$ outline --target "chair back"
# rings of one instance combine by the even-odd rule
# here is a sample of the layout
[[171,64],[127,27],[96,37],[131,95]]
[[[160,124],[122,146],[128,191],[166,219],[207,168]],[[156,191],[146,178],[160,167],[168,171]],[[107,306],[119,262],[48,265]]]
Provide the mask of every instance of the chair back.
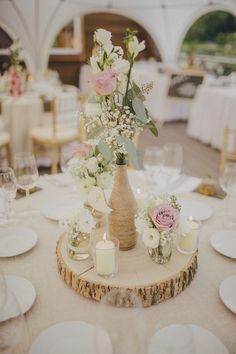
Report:
[[80,107],[78,96],[75,92],[64,92],[57,95],[52,101],[52,105],[51,109],[52,113],[52,125],[53,135],[56,136],[56,134],[59,129],[63,129],[74,128],[78,130],[79,115],[79,111]]

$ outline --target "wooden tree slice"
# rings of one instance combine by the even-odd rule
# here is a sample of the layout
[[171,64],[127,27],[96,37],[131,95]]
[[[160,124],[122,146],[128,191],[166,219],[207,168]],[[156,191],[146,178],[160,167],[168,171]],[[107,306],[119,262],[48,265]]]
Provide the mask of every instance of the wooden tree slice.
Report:
[[[92,300],[100,301],[104,295],[114,289],[126,290],[127,300],[122,305],[128,307],[133,305],[130,299],[130,294],[135,293],[140,299],[144,307],[149,307],[176,296],[184,290],[192,281],[197,271],[197,252],[192,255],[183,255],[174,250],[170,263],[163,265],[157,264],[151,260],[144,246],[140,243],[133,249],[127,252],[120,252],[119,257],[119,271],[117,275],[111,278],[104,278],[97,275],[94,268],[91,257],[84,261],[74,261],[69,258],[66,251],[66,236],[61,236],[57,243],[56,251],[58,271],[64,281],[77,292],[84,297],[94,299]],[[119,299],[114,301],[113,305],[121,306]]]

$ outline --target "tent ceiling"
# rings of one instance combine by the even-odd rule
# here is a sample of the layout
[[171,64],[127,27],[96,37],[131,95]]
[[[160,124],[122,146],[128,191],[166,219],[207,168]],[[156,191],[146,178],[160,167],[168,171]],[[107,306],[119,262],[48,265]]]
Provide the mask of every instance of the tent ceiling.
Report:
[[127,16],[127,8],[129,9],[128,16],[142,26],[149,32],[159,49],[162,59],[168,62],[174,62],[177,57],[179,48],[186,32],[191,25],[195,20],[206,12],[220,9],[228,11],[236,15],[236,0],[29,0],[0,0],[0,25],[7,29],[10,35],[15,34],[15,37],[19,37],[25,50],[26,61],[29,69],[34,75],[38,75],[42,73],[47,66],[49,51],[55,37],[61,28],[67,23],[72,20],[75,15],[82,15],[93,12],[105,11]]

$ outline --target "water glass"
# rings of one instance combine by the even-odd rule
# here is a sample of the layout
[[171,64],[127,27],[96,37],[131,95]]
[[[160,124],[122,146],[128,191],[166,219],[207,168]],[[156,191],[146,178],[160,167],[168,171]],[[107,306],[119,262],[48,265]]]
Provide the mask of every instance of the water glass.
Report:
[[0,171],[0,183],[1,187],[5,193],[7,203],[6,204],[6,215],[8,220],[13,216],[14,212],[13,213],[12,203],[16,196],[17,186],[14,172],[12,168],[6,167],[8,168],[1,168]]
[[39,176],[36,162],[35,158],[31,153],[27,152],[23,152],[21,153],[17,153],[14,158],[15,174],[18,187],[26,191],[27,204],[28,210],[25,212],[30,213],[29,208],[29,199],[30,189],[34,188],[36,185]]
[[230,203],[231,199],[236,193],[236,163],[234,162],[227,162],[224,167],[220,173],[219,182],[221,187],[226,193],[225,206],[225,210],[223,214],[225,214],[226,218],[224,222],[224,226],[229,228],[234,227],[236,226],[236,219],[233,213],[233,209],[232,212],[230,208]]
[[183,149],[181,145],[179,144],[172,143],[168,143],[163,146],[164,154],[164,169],[166,174],[170,177],[175,178],[179,176],[181,172],[182,168],[183,160]]
[[143,164],[145,172],[145,175],[148,186],[152,188],[154,193],[157,193],[161,191],[166,184],[166,181],[162,178],[162,174],[164,161],[164,150],[159,147],[154,146],[150,147],[147,147],[144,154]]

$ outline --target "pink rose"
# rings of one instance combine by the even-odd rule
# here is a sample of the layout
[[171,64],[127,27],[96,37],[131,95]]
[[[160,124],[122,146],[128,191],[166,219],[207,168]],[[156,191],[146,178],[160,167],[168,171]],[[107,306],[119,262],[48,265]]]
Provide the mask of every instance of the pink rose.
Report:
[[81,144],[71,152],[73,153],[71,154],[81,157],[88,157],[90,151],[92,146],[89,144]]
[[118,74],[113,70],[106,69],[108,70],[105,70],[100,73],[93,76],[92,83],[93,87],[97,94],[102,95],[110,95],[115,90],[116,86],[116,82]]
[[179,211],[168,204],[161,204],[152,211],[152,220],[157,229],[159,229],[162,231],[168,231],[173,229],[177,226],[179,218]]

